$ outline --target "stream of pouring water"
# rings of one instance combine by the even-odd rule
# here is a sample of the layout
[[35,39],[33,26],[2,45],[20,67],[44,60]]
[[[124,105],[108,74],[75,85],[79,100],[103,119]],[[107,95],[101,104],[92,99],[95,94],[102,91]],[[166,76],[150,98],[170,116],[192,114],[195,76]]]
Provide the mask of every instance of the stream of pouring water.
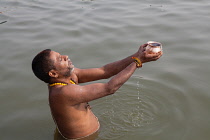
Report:
[[140,82],[138,79],[137,84],[137,102],[138,100],[137,105],[137,110],[135,119],[133,119],[137,122],[133,125],[136,127],[137,127],[141,126],[141,122],[143,115],[143,113],[141,111],[141,103],[142,101],[140,97]]

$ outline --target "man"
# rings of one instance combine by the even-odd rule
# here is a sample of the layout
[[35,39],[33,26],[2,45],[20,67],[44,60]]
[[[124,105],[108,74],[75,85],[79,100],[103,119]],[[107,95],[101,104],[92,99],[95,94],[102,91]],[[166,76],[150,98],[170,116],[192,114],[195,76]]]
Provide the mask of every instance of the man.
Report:
[[[83,69],[75,68],[68,56],[62,55],[54,51],[48,49],[41,52],[33,59],[32,66],[33,71],[36,76],[41,80],[48,83],[49,93],[49,102],[52,114],[57,127],[58,134],[62,137],[66,139],[75,139],[88,137],[96,133],[100,127],[98,120],[92,112],[88,103],[88,102],[114,93],[127,81],[137,68],[141,67],[143,63],[157,60],[162,56],[162,52],[152,54],[148,54],[145,50],[146,44],[140,46],[139,50],[137,52],[130,56],[121,60],[105,65],[99,68]],[[106,83],[95,83],[81,86],[77,84],[98,80],[101,79],[106,79],[115,76]]]

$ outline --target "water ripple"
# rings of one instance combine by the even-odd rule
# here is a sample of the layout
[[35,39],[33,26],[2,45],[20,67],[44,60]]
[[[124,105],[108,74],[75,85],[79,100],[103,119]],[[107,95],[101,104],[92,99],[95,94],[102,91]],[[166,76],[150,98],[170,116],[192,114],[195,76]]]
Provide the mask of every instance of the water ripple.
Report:
[[[44,124],[51,119],[48,106],[43,105],[47,100],[47,90],[45,85],[38,81],[31,71],[31,61],[34,56],[43,49],[50,48],[63,54],[67,54],[79,68],[97,67],[123,58],[137,51],[139,45],[150,40],[160,41],[163,45],[164,53],[160,61],[148,65],[135,74],[143,77],[135,76],[131,77],[127,83],[115,94],[95,101],[91,103],[94,113],[98,116],[101,123],[101,128],[100,139],[133,140],[146,140],[150,139],[159,140],[177,139],[186,140],[209,139],[209,119],[210,114],[208,110],[210,105],[209,100],[210,96],[209,81],[210,58],[209,39],[210,34],[209,29],[209,10],[210,6],[208,0],[197,1],[193,0],[186,1],[176,0],[162,1],[164,0],[148,0],[144,1],[134,0],[79,0],[75,1],[65,0],[52,0],[48,1],[38,0],[1,0],[0,5],[0,45],[1,82],[0,88],[1,90],[0,98],[1,104],[1,139],[8,139],[8,135],[12,139],[30,139],[34,136],[41,140],[51,139],[53,131],[42,128],[49,127],[54,128],[54,123]],[[49,115],[49,117],[44,118],[42,114]],[[41,107],[44,111],[39,111]],[[40,133],[40,128],[44,129]],[[24,117],[27,113],[29,116]],[[35,114],[39,114],[38,118]],[[31,126],[35,129],[31,130]]]
[[[101,139],[118,139],[124,136],[137,132],[140,134],[145,135],[153,134],[156,135],[162,133],[168,129],[172,129],[172,125],[171,122],[175,121],[181,125],[177,127],[183,127],[181,123],[184,120],[189,116],[189,111],[188,104],[183,92],[178,89],[173,89],[165,84],[160,83],[153,80],[144,79],[140,79],[134,76],[133,81],[125,84],[122,89],[115,94],[110,97],[105,97],[106,99],[101,101],[95,104],[97,115],[102,123]],[[137,80],[137,83],[133,82]]]

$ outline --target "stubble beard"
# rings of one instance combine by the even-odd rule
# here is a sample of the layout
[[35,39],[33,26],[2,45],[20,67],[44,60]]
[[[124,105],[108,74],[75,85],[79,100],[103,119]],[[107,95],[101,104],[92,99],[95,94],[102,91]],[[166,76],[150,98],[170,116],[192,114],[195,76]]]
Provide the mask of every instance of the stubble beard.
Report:
[[66,72],[64,72],[63,76],[66,78],[70,77],[70,76],[72,73],[74,69],[74,67],[72,68],[68,67]]

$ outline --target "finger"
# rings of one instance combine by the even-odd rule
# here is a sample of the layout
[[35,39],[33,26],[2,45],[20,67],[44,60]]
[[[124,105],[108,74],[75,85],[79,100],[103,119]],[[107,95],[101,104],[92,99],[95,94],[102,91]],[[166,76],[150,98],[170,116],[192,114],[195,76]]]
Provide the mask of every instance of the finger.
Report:
[[148,45],[147,42],[146,44],[142,44],[141,47],[144,48]]
[[163,52],[161,50],[159,53],[158,51],[159,57],[160,58],[163,54]]
[[162,56],[162,52],[158,52],[156,57],[153,58],[156,59],[156,60],[160,58]]
[[145,52],[145,57],[149,58],[153,58],[158,56],[158,54],[156,53],[151,53]]
[[149,44],[144,44],[140,46],[141,51],[145,51],[146,50],[146,46]]
[[145,53],[145,56],[148,58],[154,59],[159,58],[162,56],[162,52],[157,52],[159,53]]

